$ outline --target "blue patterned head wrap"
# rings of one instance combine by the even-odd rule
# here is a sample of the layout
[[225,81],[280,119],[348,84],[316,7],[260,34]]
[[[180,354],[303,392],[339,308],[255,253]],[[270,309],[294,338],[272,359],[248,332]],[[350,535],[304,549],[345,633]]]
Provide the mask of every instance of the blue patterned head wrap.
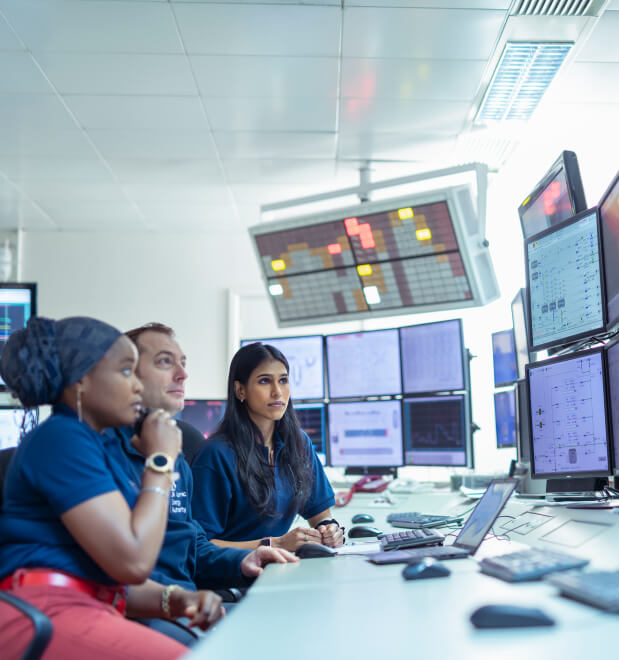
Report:
[[89,317],[70,317],[57,321],[41,317],[32,317],[25,328],[12,333],[2,351],[0,362],[0,374],[11,391],[15,393],[25,407],[30,407],[55,402],[65,388],[75,383],[95,366],[121,334],[119,330],[105,323]]

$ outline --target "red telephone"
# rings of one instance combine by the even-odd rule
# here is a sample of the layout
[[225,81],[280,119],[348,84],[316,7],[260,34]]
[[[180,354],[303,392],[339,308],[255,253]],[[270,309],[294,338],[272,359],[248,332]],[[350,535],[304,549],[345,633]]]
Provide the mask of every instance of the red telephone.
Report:
[[384,491],[389,485],[389,481],[380,475],[366,475],[353,484],[349,491],[337,493],[335,496],[335,506],[339,507],[347,505],[355,492],[360,492],[379,493]]

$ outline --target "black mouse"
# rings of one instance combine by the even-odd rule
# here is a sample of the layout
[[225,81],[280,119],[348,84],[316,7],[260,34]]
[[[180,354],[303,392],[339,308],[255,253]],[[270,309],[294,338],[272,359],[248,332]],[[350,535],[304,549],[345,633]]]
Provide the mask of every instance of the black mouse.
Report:
[[406,580],[422,579],[440,577],[448,577],[451,573],[450,569],[441,562],[433,558],[428,557],[408,563],[401,573]]
[[371,523],[375,521],[374,517],[369,514],[360,513],[353,516],[351,520],[352,524],[367,523]]
[[539,609],[512,605],[505,605],[495,604],[480,607],[471,614],[470,620],[476,628],[506,628],[517,627],[550,626],[554,625],[555,621]]
[[355,538],[376,537],[382,533],[380,529],[366,525],[357,525],[352,527],[351,527],[347,534],[349,538]]
[[297,548],[295,552],[296,556],[300,558],[314,558],[331,557],[335,555],[336,551],[335,549],[318,543],[308,542],[309,543],[304,543]]

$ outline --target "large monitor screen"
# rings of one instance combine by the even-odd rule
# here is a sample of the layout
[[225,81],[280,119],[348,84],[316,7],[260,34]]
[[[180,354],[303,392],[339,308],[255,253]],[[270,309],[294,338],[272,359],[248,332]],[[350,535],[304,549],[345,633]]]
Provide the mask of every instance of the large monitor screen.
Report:
[[442,466],[467,466],[467,451],[470,432],[468,428],[465,395],[452,395],[442,396],[407,398],[403,399],[404,437],[405,465]]
[[[11,333],[15,330],[25,327],[30,317],[36,315],[36,283],[0,283],[0,354]],[[3,380],[0,377],[0,389],[5,389]]]
[[515,346],[514,335],[513,330],[506,330],[492,333],[493,361],[494,383],[495,387],[499,387],[514,383],[518,379],[518,375]]
[[381,401],[370,401],[330,403],[328,407],[329,443],[329,461],[332,466],[347,467],[397,467],[402,465],[402,437],[400,400],[383,400]]
[[22,436],[36,426],[38,422],[38,409],[33,409],[26,411],[22,408],[12,407],[0,407],[0,450],[17,446]]
[[597,209],[592,209],[561,225],[527,240],[526,245],[526,258],[530,325],[531,349],[537,350],[566,343],[605,329],[605,313],[600,256]]
[[302,430],[309,436],[315,451],[323,465],[326,463],[326,409],[325,404],[321,403],[307,404],[296,404],[294,408]]
[[282,352],[288,361],[290,370],[289,377],[291,395],[294,400],[317,399],[324,399],[324,360],[323,339],[321,335],[244,340],[240,342],[242,346],[255,342],[259,342],[273,346]]
[[446,321],[404,327],[399,329],[402,360],[403,391],[408,394],[443,391],[460,390],[465,389],[464,351],[460,318]]
[[585,197],[575,152],[564,151],[547,172],[537,185],[532,193],[526,198],[518,209],[524,238],[527,238],[558,224],[578,213],[586,209]]
[[608,380],[609,388],[609,399],[612,427],[614,446],[614,464],[615,474],[619,474],[619,340],[617,340],[607,347]]
[[194,426],[207,438],[211,436],[214,432],[223,418],[226,406],[226,401],[222,400],[213,400],[187,399],[183,410],[177,416],[177,418]]
[[514,340],[516,353],[518,376],[519,380],[525,378],[525,366],[530,362],[529,345],[527,334],[528,330],[527,309],[525,304],[526,292],[524,289],[520,289],[512,301],[511,306],[513,326]]
[[506,390],[508,391],[496,392],[494,396],[495,421],[497,442],[497,448],[503,448],[516,447],[516,399],[515,390]]
[[605,276],[608,314],[608,327],[612,328],[619,323],[619,172],[601,199],[599,209],[601,226]]
[[602,349],[596,349],[529,365],[527,371],[532,441],[531,472],[533,476],[555,477],[564,476],[604,476],[610,474],[610,457]]
[[400,358],[397,329],[383,330],[326,336],[328,382],[330,398],[357,397],[380,395],[391,395],[401,393]]

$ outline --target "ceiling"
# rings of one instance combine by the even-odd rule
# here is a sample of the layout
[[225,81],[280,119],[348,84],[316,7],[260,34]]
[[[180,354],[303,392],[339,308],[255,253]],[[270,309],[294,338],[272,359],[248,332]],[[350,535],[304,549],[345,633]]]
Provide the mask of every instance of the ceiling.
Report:
[[[470,122],[497,57],[495,51],[506,31],[512,0],[341,0],[318,0],[267,2],[133,0],[0,0],[0,229],[59,230],[237,231],[259,221],[259,205],[358,184],[360,168],[368,162],[376,179],[482,159],[496,169],[507,163],[515,140],[486,138]],[[578,115],[584,103],[609,117],[619,118],[619,0],[610,0],[600,18],[590,19],[576,50],[543,104],[546,117]],[[553,29],[560,35],[562,18],[553,18]],[[573,89],[585,91],[576,98]]]

